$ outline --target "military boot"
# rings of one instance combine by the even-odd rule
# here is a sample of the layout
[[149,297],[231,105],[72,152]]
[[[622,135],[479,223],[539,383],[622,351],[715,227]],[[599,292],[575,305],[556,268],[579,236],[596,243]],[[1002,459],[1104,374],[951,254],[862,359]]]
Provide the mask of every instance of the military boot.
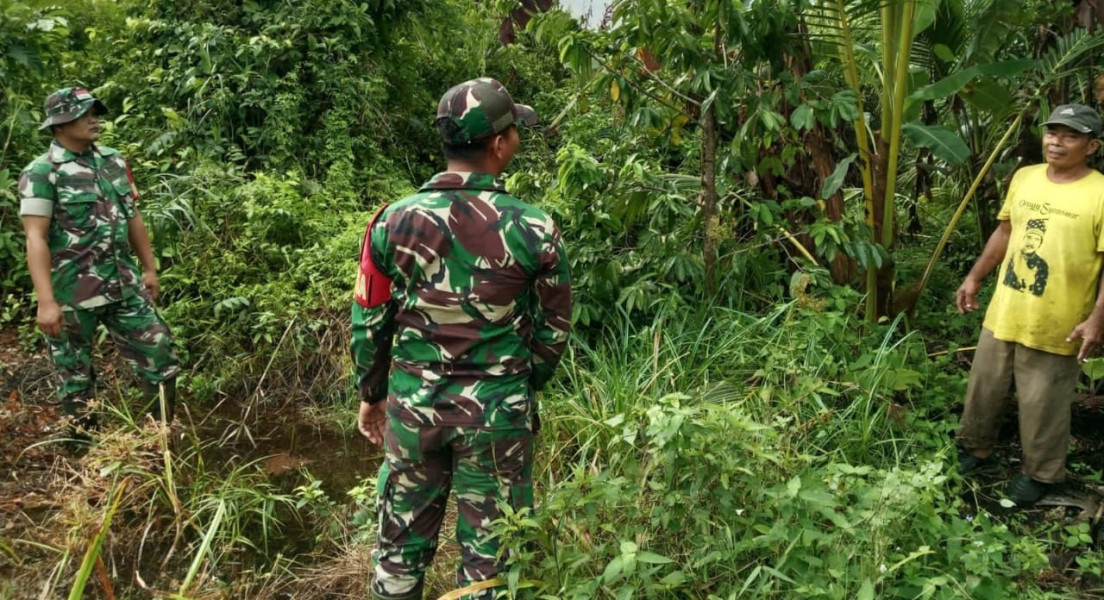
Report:
[[65,445],[70,451],[79,452],[87,449],[93,442],[93,433],[99,430],[100,426],[98,415],[89,407],[90,399],[83,396],[72,396],[63,399],[61,405],[65,426]]

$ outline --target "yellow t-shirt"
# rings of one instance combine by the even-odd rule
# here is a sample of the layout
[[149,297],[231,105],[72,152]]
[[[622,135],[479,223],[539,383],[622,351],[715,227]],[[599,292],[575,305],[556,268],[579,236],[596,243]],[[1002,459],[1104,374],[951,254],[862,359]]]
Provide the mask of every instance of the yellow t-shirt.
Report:
[[1095,302],[1101,269],[1104,264],[1104,176],[1095,170],[1073,183],[1055,184],[1046,177],[1046,164],[1021,168],[1014,176],[998,219],[1011,221],[1011,237],[998,274],[997,287],[986,314],[984,325],[997,339],[1019,343],[1028,347],[1060,355],[1076,355],[1082,341],[1066,342],[1066,337],[1091,314]]

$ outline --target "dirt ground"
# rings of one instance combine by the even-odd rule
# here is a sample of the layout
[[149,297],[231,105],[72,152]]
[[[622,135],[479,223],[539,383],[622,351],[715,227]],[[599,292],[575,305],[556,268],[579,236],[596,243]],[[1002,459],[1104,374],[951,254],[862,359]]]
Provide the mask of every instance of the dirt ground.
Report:
[[[58,589],[44,597],[41,589],[57,563],[69,535],[70,567],[79,561],[108,500],[108,484],[96,489],[97,456],[75,452],[63,443],[59,404],[55,400],[52,364],[44,348],[31,341],[25,344],[14,329],[0,330],[0,600],[58,597]],[[215,475],[244,467],[285,493],[294,493],[295,487],[321,481],[321,490],[338,505],[353,506],[346,492],[357,485],[373,484],[382,453],[354,430],[355,412],[339,422],[340,410],[315,408],[309,402],[245,403],[230,398],[200,407],[190,407],[184,389],[174,434],[180,440],[183,430],[198,440],[203,467]],[[265,575],[254,578],[262,588],[205,598],[243,597],[272,599],[361,597],[370,576],[370,543],[362,542],[337,548],[335,539],[321,534],[319,521],[287,520],[269,551],[281,555],[290,566],[284,580]],[[85,598],[149,598],[161,592],[143,591],[133,574],[142,570],[152,588],[173,589],[180,576],[150,566],[152,550],[134,557],[126,547],[145,535],[144,527],[165,515],[124,514],[111,523],[110,558],[101,577],[89,585]],[[107,342],[95,355],[98,396],[114,397],[133,389],[130,370]],[[452,502],[438,556],[427,580],[435,590],[449,590],[459,548],[449,540],[456,516]],[[73,539],[75,516],[93,524]],[[72,572],[58,575],[59,589],[69,589]],[[134,460],[147,460],[156,448],[139,448]],[[81,499],[66,498],[59,490],[84,490]],[[117,590],[111,593],[101,580],[114,580]],[[188,564],[171,567],[183,573]],[[109,421],[104,429],[119,428]]]
[[[65,547],[66,534],[71,535],[73,521],[65,518],[82,509],[96,519],[103,511],[106,489],[87,493],[88,473],[92,468],[82,453],[65,444],[59,405],[55,398],[52,364],[45,348],[31,340],[25,344],[14,329],[0,330],[0,599],[40,597],[39,590],[28,590],[27,575],[59,561],[44,544],[57,549]],[[347,490],[375,476],[381,452],[350,430],[354,414],[349,414],[349,427],[326,421],[322,412],[309,414],[297,406],[264,407],[256,405],[247,407],[228,401],[198,411],[183,405],[174,430],[178,435],[185,427],[202,441],[202,459],[216,474],[254,463],[267,481],[288,493],[314,476],[331,499],[344,500]],[[98,398],[117,397],[132,390],[133,377],[110,343],[102,344],[95,357]],[[284,548],[291,554],[316,534],[297,523],[288,530]],[[85,502],[74,502],[58,490],[84,489]],[[119,424],[108,422],[104,430],[117,429]],[[125,527],[119,519],[112,529]]]
[[[961,496],[969,513],[985,512],[1025,535],[1034,535],[1049,529],[1056,532],[1048,557],[1052,568],[1037,575],[1037,581],[1043,588],[1080,598],[1104,598],[1104,579],[1078,571],[1077,558],[1084,553],[1099,553],[1104,550],[1104,397],[1096,393],[1079,393],[1072,406],[1070,452],[1068,456],[1066,482],[1053,486],[1045,498],[1032,508],[1021,508],[1010,505],[1006,499],[1007,486],[1022,467],[1022,449],[1019,438],[1018,418],[1013,398],[1003,423],[994,464],[968,476]],[[1062,527],[1082,523],[1090,523],[1092,542],[1067,548],[1062,537]],[[1080,387],[1086,388],[1090,382],[1086,379]]]
[[[0,331],[0,532],[0,540],[7,538],[21,529],[33,525],[25,515],[33,514],[48,502],[40,492],[59,458],[60,444],[42,443],[57,435],[56,426],[59,419],[57,404],[45,401],[50,397],[51,365],[44,351],[29,353],[20,346],[15,330]],[[2,575],[3,553],[0,551],[0,575]]]

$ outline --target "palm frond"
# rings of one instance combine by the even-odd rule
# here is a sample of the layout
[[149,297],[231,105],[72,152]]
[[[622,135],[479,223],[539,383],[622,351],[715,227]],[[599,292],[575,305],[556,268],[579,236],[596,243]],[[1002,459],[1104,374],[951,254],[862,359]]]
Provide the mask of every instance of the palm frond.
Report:
[[943,0],[936,11],[934,23],[917,34],[913,49],[913,61],[927,68],[932,75],[933,80],[946,76],[951,70],[953,65],[949,61],[939,58],[935,52],[936,46],[943,45],[957,58],[961,58],[970,36],[970,23],[967,19],[962,0]]
[[810,37],[816,41],[827,42],[837,45],[846,43],[849,34],[852,42],[868,42],[879,39],[880,32],[879,19],[881,9],[889,2],[896,2],[900,0],[816,0],[808,5],[802,13],[809,26]]
[[1104,47],[1104,31],[1091,33],[1083,29],[1078,29],[1057,38],[1054,46],[1041,59],[1041,65],[1030,82],[1039,94],[1062,79],[1089,65],[1084,64],[1089,56],[1096,51]]

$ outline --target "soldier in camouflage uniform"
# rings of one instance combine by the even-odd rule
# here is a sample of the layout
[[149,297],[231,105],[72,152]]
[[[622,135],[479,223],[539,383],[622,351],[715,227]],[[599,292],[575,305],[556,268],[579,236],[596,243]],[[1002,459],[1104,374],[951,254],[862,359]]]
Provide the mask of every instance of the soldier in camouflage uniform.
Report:
[[[95,393],[91,356],[96,325],[103,323],[123,354],[141,378],[151,412],[160,418],[160,397],[166,401],[166,420],[172,420],[175,397],[175,377],[180,372],[169,329],[152,306],[159,290],[156,268],[148,234],[136,202],[138,198],[131,173],[123,157],[113,149],[95,144],[99,136],[99,116],[107,113],[105,105],[82,88],[65,88],[52,93],[44,103],[47,117],[40,129],[51,128],[54,139],[48,151],[34,160],[22,171],[18,187],[21,199],[20,212],[26,233],[28,265],[38,299],[37,324],[47,339],[55,365],[63,413],[72,419],[71,433],[83,439],[96,422],[87,405]],[[134,253],[142,264],[139,270]]]
[[[456,534],[463,551],[457,579],[460,586],[493,579],[503,567],[499,541],[489,538],[490,523],[502,515],[502,504],[516,509],[533,506],[532,469],[533,436],[539,426],[535,393],[549,380],[565,348],[570,326],[571,294],[568,262],[559,232],[547,213],[510,195],[496,178],[507,167],[519,144],[517,123],[536,124],[536,114],[530,107],[515,104],[500,82],[478,78],[453,87],[441,99],[436,117],[449,169],[436,175],[415,194],[386,207],[365,235],[371,261],[391,281],[390,300],[377,304],[361,300],[353,303],[352,348],[361,400],[359,428],[372,442],[385,444],[386,460],[380,474],[379,523],[373,598],[391,600],[422,598],[424,572],[433,558],[450,488],[456,489],[459,518]],[[494,589],[483,589],[469,598],[494,598]]]

